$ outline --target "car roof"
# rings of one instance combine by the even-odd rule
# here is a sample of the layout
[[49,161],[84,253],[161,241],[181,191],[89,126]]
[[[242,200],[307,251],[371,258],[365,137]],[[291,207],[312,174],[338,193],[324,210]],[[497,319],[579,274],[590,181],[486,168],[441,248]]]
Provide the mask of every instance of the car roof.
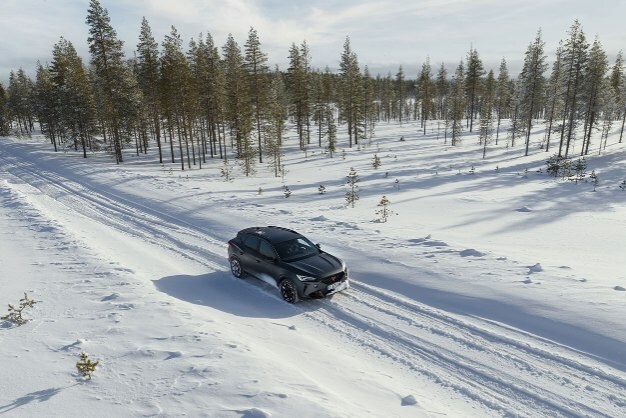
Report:
[[244,229],[239,232],[239,234],[256,234],[264,238],[272,243],[277,243],[282,242],[296,238],[302,235],[290,229],[276,226],[266,226],[264,227],[253,227]]

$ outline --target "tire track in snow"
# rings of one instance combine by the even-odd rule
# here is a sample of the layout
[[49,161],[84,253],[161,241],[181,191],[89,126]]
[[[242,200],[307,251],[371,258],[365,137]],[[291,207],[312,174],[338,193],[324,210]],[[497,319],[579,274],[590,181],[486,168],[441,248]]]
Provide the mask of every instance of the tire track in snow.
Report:
[[[324,306],[328,309],[324,323],[337,329],[337,317],[344,325],[343,335],[352,340],[357,335],[356,342],[371,349],[382,348],[379,352],[449,387],[467,392],[468,388],[474,388],[476,392],[467,394],[470,398],[479,399],[486,405],[518,404],[510,412],[533,409],[533,416],[573,415],[616,416],[624,404],[619,402],[620,393],[624,393],[624,380],[616,376],[605,379],[609,374],[567,358],[559,364],[552,359],[559,358],[558,354],[544,356],[537,354],[545,351],[534,348],[537,342],[532,336],[522,335],[525,341],[512,345],[508,343],[510,337],[501,337],[498,329],[484,329],[474,326],[466,326],[460,321],[443,313],[421,313],[432,309],[414,304],[416,309],[393,305],[377,296],[359,291],[363,285],[356,282],[352,292],[345,293],[340,306],[330,302]],[[558,388],[568,381],[573,385],[578,385],[577,396],[571,396],[571,390],[566,390],[568,397],[558,393]],[[427,365],[436,367],[417,366],[410,358],[422,358]],[[373,336],[382,343],[373,345],[366,339]],[[319,320],[317,310],[310,319]],[[390,355],[389,350],[397,348],[401,350]],[[479,329],[479,333],[475,335],[473,329]],[[490,335],[488,340],[480,335]],[[387,341],[395,342],[391,347]]]
[[[302,308],[303,315],[357,344],[371,350],[462,394],[468,398],[502,414],[514,416],[521,415],[544,416],[575,416],[580,415],[603,416],[618,415],[624,406],[618,400],[624,398],[625,378],[608,372],[596,365],[584,364],[572,357],[584,357],[583,353],[569,353],[562,347],[538,337],[502,327],[489,321],[484,321],[478,326],[441,311],[389,294],[378,288],[354,281],[353,289],[341,297],[341,305],[332,300],[318,301],[323,307],[311,313]],[[33,163],[2,155],[3,166],[10,174],[73,209],[80,209],[82,214],[114,229],[167,249],[215,270],[227,270],[224,249],[225,243],[212,237],[211,233],[170,215],[104,190],[95,191],[76,180],[71,180],[59,173],[41,169]],[[545,381],[533,382],[537,377],[547,375],[548,382],[558,383],[559,374],[567,375],[570,382],[592,382],[596,398],[588,397],[581,400],[566,398],[541,386]],[[596,408],[586,403],[606,402],[611,408]],[[525,368],[525,379],[513,374]],[[475,352],[484,353],[483,359],[469,356]]]

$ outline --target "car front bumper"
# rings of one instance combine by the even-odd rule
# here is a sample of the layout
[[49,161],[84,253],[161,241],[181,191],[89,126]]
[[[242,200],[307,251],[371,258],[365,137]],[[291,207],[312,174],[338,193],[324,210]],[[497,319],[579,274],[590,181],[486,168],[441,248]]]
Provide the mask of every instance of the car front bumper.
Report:
[[319,282],[307,283],[302,291],[302,295],[307,298],[322,298],[345,290],[350,287],[349,279],[345,278],[344,280],[329,285]]

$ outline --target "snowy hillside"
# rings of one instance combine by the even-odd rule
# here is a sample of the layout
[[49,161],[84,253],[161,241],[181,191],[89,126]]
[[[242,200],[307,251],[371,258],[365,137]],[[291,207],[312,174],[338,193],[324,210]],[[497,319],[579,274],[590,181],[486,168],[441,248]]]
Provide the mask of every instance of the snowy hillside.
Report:
[[[626,416],[626,221],[626,192],[618,187],[626,178],[626,148],[612,137],[602,155],[588,157],[588,173],[595,169],[600,184],[555,179],[544,172],[547,154],[535,146],[527,158],[520,147],[490,146],[485,160],[474,136],[466,136],[461,146],[451,147],[431,133],[424,137],[415,124],[379,124],[374,142],[338,152],[332,159],[313,147],[304,155],[292,138],[284,159],[287,171],[283,181],[262,165],[247,179],[236,170],[232,182],[222,180],[220,159],[184,173],[177,164],[159,165],[154,152],[137,157],[128,150],[123,165],[116,166],[109,155],[54,154],[46,140],[0,138],[0,317],[26,293],[39,302],[24,312],[31,321],[19,327],[0,320],[0,416],[108,417],[113,416],[297,417],[582,416]],[[256,279],[235,280],[228,268],[225,243],[241,229],[256,225],[279,225],[296,229],[346,261],[352,281],[351,289],[324,300],[305,301],[292,306],[281,300],[275,288]],[[353,209],[345,206],[346,176],[352,166],[359,173],[360,198]],[[100,363],[91,381],[78,376],[75,366],[81,351]],[[376,213],[382,196],[388,197],[393,215],[383,224]],[[375,154],[382,166],[371,166]],[[293,193],[285,198],[284,185]]]

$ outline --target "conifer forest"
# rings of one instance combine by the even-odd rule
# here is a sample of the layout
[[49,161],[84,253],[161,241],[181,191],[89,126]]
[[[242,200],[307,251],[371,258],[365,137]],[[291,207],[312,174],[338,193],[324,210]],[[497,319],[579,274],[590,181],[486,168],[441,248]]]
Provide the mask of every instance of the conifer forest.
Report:
[[10,73],[8,85],[0,85],[0,135],[27,136],[39,128],[54,149],[79,152],[86,158],[91,152],[108,151],[118,164],[123,162],[123,149],[138,153],[157,152],[161,164],[177,164],[181,170],[200,168],[210,160],[236,160],[245,175],[252,175],[260,164],[268,165],[277,177],[281,174],[285,132],[292,131],[301,150],[318,148],[332,158],[337,149],[354,146],[371,139],[379,122],[417,121],[425,134],[434,131],[453,147],[460,144],[464,134],[473,133],[486,152],[487,146],[505,142],[509,146],[521,145],[520,152],[529,154],[531,131],[540,129],[545,132],[539,149],[561,159],[602,152],[611,132],[619,131],[618,140],[621,144],[626,118],[626,78],[621,51],[611,64],[599,38],[589,40],[579,20],[573,21],[552,57],[546,55],[541,29],[529,41],[520,74],[510,74],[505,56],[496,71],[484,68],[478,49],[471,48],[451,73],[445,66],[425,61],[417,75],[405,74],[401,65],[395,74],[372,75],[366,65],[362,67],[346,36],[338,72],[312,67],[307,41],[290,44],[288,69],[270,65],[256,30],[251,27],[242,46],[230,35],[224,45],[217,45],[209,32],[184,41],[175,27],[160,42],[153,37],[149,21],[142,19],[133,57],[126,56],[106,9],[98,0],[91,0],[87,13],[89,61],[81,59],[71,41],[61,37],[52,47],[52,61],[37,64],[34,80],[22,67]]

